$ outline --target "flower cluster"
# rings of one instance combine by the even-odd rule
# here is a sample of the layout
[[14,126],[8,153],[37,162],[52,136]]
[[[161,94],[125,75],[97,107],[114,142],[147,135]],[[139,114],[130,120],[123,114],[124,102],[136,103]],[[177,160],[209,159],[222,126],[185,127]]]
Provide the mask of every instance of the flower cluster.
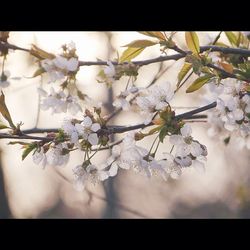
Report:
[[38,92],[42,98],[41,97],[41,102],[40,106],[42,110],[45,110],[52,109],[52,114],[55,113],[66,113],[68,110],[72,115],[76,115],[77,113],[82,111],[82,109],[80,105],[77,97],[73,96],[70,94],[66,94],[65,91],[61,90],[57,91],[52,87],[50,89],[50,93],[47,93],[44,89],[40,88],[38,88]]
[[130,95],[132,95],[138,92],[139,90],[140,89],[134,86],[130,88],[124,91],[123,91],[118,95],[113,103],[113,106],[117,108],[121,108],[122,110],[126,111],[130,110],[131,107],[129,99],[128,99]]
[[[233,79],[225,79],[227,80],[222,80],[221,85],[219,85],[216,95],[214,95],[217,103],[216,110],[209,113],[209,117],[208,121],[212,126],[210,129],[210,134],[216,135],[216,132],[219,132],[223,130],[226,131],[229,135],[237,137],[238,144],[239,148],[243,148],[245,146],[250,150],[250,98],[249,94],[246,90],[247,85],[240,81]],[[213,89],[217,87],[214,85]]]
[[176,179],[180,176],[184,168],[192,166],[199,172],[204,172],[205,168],[204,163],[206,160],[207,150],[205,146],[192,138],[191,133],[192,132],[190,126],[186,124],[181,130],[181,134],[177,135],[171,135],[170,141],[176,148],[175,156],[169,153],[163,153],[162,159],[157,160],[146,148],[136,145],[135,132],[129,132],[124,138],[121,144],[113,146],[111,155],[107,160],[107,161],[99,166],[94,165],[88,160],[81,165],[76,166],[73,170],[75,181],[75,185],[78,190],[82,190],[88,181],[95,183],[116,176],[120,169],[127,170],[131,169],[145,175],[149,178],[153,176],[157,176],[166,180],[170,177]]
[[146,89],[139,91],[139,95],[136,99],[135,102],[138,107],[139,107],[140,112],[145,118],[145,124],[147,124],[151,122],[153,117],[154,117],[155,112],[162,110],[169,106],[169,102],[173,99],[174,92],[171,87],[170,83],[167,82],[161,86],[155,84],[152,88]]
[[78,69],[79,65],[78,59],[76,53],[75,55],[76,48],[75,50],[75,45],[72,41],[71,43],[62,47],[63,49],[63,53],[64,54],[55,56],[53,59],[45,59],[41,61],[41,65],[44,70],[48,73],[50,80],[50,82],[54,82],[58,80],[61,80],[65,78],[65,76],[74,75]]
[[176,151],[174,159],[174,162],[181,167],[188,167],[192,165],[193,166],[199,171],[204,171],[204,163],[202,162],[206,161],[207,151],[206,146],[201,144],[191,136],[192,130],[190,126],[191,125],[185,124],[180,130],[181,134],[175,135],[175,134],[170,136],[170,143],[174,145],[176,147]]
[[93,121],[89,116],[85,116],[82,122],[79,123],[75,123],[71,120],[65,120],[62,125],[63,130],[70,138],[71,143],[75,144],[76,146],[80,147],[79,140],[80,139],[82,139],[91,145],[98,145],[99,141],[99,137],[98,136],[97,131],[101,129],[101,127],[99,123]]
[[69,158],[69,145],[66,143],[60,143],[58,144],[52,143],[50,146],[46,145],[38,148],[36,149],[33,155],[33,159],[34,163],[38,165],[41,164],[43,168],[47,165],[56,166],[60,166],[64,165],[68,162]]

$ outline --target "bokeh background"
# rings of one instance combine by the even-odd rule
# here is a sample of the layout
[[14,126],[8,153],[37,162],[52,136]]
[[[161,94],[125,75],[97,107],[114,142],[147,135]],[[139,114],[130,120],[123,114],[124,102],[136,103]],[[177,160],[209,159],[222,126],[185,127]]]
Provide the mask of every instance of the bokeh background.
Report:
[[[72,183],[72,168],[79,164],[82,158],[81,154],[76,152],[72,153],[69,163],[63,167],[47,167],[43,169],[33,163],[30,156],[21,162],[21,153],[20,146],[11,146],[6,144],[10,141],[5,139],[0,141],[1,158],[0,185],[0,218],[243,218],[250,217],[250,155],[248,150],[239,151],[234,144],[225,145],[219,139],[209,138],[206,133],[209,127],[206,123],[192,124],[194,137],[207,146],[209,154],[205,174],[200,174],[191,168],[185,171],[179,180],[170,180],[166,182],[158,178],[149,179],[132,171],[121,170],[116,177],[97,185],[89,184],[86,191],[79,192],[74,189]],[[46,79],[36,78],[30,78],[37,68],[34,58],[21,51],[16,51],[9,54],[6,67],[11,73],[11,77],[22,77],[21,80],[11,80],[11,84],[5,91],[6,101],[13,119],[16,123],[20,121],[24,122],[23,129],[36,127],[40,128],[54,128],[59,127],[65,115],[61,114],[56,114],[52,116],[50,111],[39,111],[39,96],[36,90],[41,83],[46,84]],[[137,32],[11,32],[8,42],[28,49],[32,43],[47,51],[56,53],[62,44],[74,41],[76,45],[79,60],[113,59],[117,54],[117,50],[121,54],[124,49],[122,46],[136,39],[148,39]],[[112,100],[124,87],[126,79],[116,82],[111,89],[107,89],[105,85],[97,82],[96,76],[101,68],[96,66],[82,67],[77,76],[79,88],[93,98],[103,103],[104,115],[113,111]],[[142,67],[139,71],[139,76],[136,82],[137,86],[145,86],[153,80],[159,71],[166,70],[156,84],[168,81],[174,86],[178,72],[184,61],[172,62],[157,63]],[[182,90],[175,97],[172,104],[177,107],[197,106],[201,101],[201,96],[196,92],[188,95]],[[141,117],[133,112],[123,112],[113,119],[113,124],[122,125],[132,125],[142,121]],[[198,32],[201,45],[206,45],[214,39],[219,32]],[[159,47],[155,46],[145,50],[137,59],[148,59],[160,55]],[[184,36],[184,32],[178,32],[175,36],[175,40],[181,48],[186,49]],[[102,162],[107,158],[110,152],[106,151],[101,153],[97,161]],[[163,145],[160,150],[166,151],[169,145]],[[150,146],[150,138],[142,142]],[[226,38],[222,35],[221,40],[227,43]],[[175,110],[181,113],[185,108]],[[186,86],[195,78],[191,77]]]

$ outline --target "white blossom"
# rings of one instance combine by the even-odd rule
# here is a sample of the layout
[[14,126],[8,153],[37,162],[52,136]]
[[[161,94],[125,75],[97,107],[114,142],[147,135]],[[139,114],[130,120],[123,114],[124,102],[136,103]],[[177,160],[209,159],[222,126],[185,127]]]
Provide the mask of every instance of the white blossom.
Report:
[[148,89],[144,89],[140,91],[139,90],[139,95],[136,99],[135,102],[139,108],[141,113],[141,114],[145,116],[145,122],[143,123],[147,124],[150,123],[154,115],[154,112],[165,109],[169,104],[169,103],[173,97],[174,93],[174,92],[171,87],[170,83],[167,82],[161,86],[155,85],[152,88]]
[[98,182],[106,180],[109,176],[108,172],[103,170],[98,169],[97,166],[93,165],[94,164],[90,164],[84,169],[85,168],[81,165],[79,165],[74,168],[73,167],[74,181],[74,186],[76,190],[80,191],[84,190],[85,187],[88,181],[92,182],[94,184],[98,183]]
[[93,123],[90,117],[86,116],[80,124],[76,124],[75,126],[78,133],[80,135],[92,145],[97,145],[99,140],[98,136],[96,132],[100,129],[101,129],[101,127],[99,123]]
[[40,88],[38,88],[38,92],[42,98],[41,97],[41,102],[40,106],[42,110],[46,110],[50,109],[52,110],[52,114],[55,113],[65,113],[68,111],[70,114],[75,115],[79,112],[83,111],[82,110],[81,106],[79,105],[78,100],[76,97],[70,95],[66,95],[63,90],[56,91],[52,86],[50,89],[50,93],[48,94],[44,89]]

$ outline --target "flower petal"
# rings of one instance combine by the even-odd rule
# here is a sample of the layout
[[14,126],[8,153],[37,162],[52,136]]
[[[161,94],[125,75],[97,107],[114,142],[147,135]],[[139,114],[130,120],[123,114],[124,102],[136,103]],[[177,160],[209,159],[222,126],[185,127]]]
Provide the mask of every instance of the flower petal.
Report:
[[97,145],[99,140],[99,139],[96,133],[93,133],[88,136],[88,140],[91,145]]

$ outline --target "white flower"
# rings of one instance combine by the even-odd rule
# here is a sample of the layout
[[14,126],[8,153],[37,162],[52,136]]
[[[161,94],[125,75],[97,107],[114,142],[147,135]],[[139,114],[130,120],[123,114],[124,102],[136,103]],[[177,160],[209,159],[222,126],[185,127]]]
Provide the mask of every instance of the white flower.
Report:
[[82,109],[78,102],[77,98],[73,96],[69,95],[67,98],[67,109],[71,114],[72,115],[74,116],[75,115],[79,112],[82,112]]
[[47,163],[47,158],[45,152],[44,154],[44,150],[42,146],[40,149],[35,151],[35,154],[34,152],[32,159],[33,157],[33,162],[38,165],[41,163],[41,164],[44,169]]
[[194,157],[200,156],[202,154],[203,150],[198,142],[193,141],[193,140],[191,136],[192,130],[190,126],[191,125],[185,124],[181,129],[181,135],[171,135],[169,139],[170,143],[176,146],[177,146],[176,153],[177,156],[182,157],[182,158],[187,156],[191,153]]
[[70,120],[65,119],[65,120],[63,121],[62,128],[66,134],[67,134],[71,137],[70,138],[71,143],[78,144],[76,145],[80,144],[78,142],[79,137],[78,136],[78,132],[76,128],[72,123]]
[[50,78],[50,82],[54,82],[58,80],[64,79],[66,75],[67,75],[71,72],[73,72],[77,71],[79,64],[79,62],[77,58],[73,57],[69,58],[69,59],[63,56],[59,55],[52,59],[46,59],[41,61],[41,65],[48,74]]
[[70,71],[73,72],[77,70],[79,62],[78,62],[77,58],[71,57],[73,58],[68,59],[62,56],[57,56],[54,60],[53,58],[53,62],[56,67],[63,70],[66,70],[66,72]]
[[169,84],[168,82],[161,86],[156,85],[149,89],[144,89],[139,92],[139,96],[136,98],[135,102],[139,108],[141,113],[141,114],[145,116],[145,122],[143,123],[147,124],[151,121],[154,115],[154,111],[155,112],[159,110],[162,110],[168,106],[172,98],[173,98],[174,92],[171,88],[170,82]]
[[90,117],[86,116],[81,123],[82,124],[76,124],[75,126],[78,133],[80,135],[92,145],[97,145],[99,140],[97,133],[94,132],[97,132],[100,128],[101,130],[101,127],[99,123],[93,123]]
[[78,99],[75,97],[70,95],[66,96],[66,94],[61,90],[57,92],[55,91],[53,87],[50,88],[50,93],[48,94],[44,89],[40,88],[37,89],[41,97],[41,102],[40,106],[42,110],[45,110],[52,109],[52,114],[55,113],[66,113],[68,110],[72,115],[76,115],[77,113],[82,111],[82,109],[78,102]]
[[109,80],[114,81],[114,77],[116,73],[116,72],[115,68],[111,61],[108,61],[107,64],[109,65],[104,68],[104,72],[106,76]]
[[161,161],[160,162],[169,176],[174,179],[178,179],[181,175],[182,174],[182,170],[180,166],[176,164],[174,157],[169,153],[164,153],[165,159]]
[[103,170],[98,169],[95,165],[90,164],[90,165],[86,166],[86,171],[82,165],[80,165],[76,166],[73,170],[74,178],[74,186],[77,191],[83,191],[88,181],[90,181],[94,184],[98,183],[99,181],[103,181],[107,179],[109,176],[108,172]]
[[50,148],[46,153],[47,161],[49,165],[54,166],[59,166],[63,165],[67,163],[69,159],[69,155],[68,153],[64,154],[63,150],[68,149],[66,143],[61,143],[51,147]]

